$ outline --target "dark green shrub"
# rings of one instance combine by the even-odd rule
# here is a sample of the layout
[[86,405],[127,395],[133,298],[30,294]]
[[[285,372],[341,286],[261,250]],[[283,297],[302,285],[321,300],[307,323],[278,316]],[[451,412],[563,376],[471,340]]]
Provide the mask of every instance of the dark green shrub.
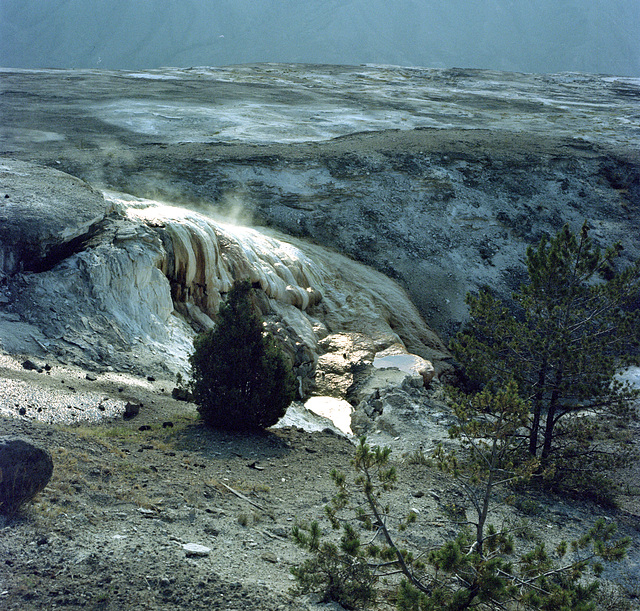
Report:
[[263,322],[251,298],[252,287],[247,280],[235,284],[229,293],[227,301],[221,305],[215,329],[201,335],[194,342],[195,353],[190,357],[193,379],[192,386],[194,399],[201,417],[207,424],[217,428],[240,430],[266,428],[275,424],[282,417],[295,396],[295,380],[290,363],[274,338],[265,332]]

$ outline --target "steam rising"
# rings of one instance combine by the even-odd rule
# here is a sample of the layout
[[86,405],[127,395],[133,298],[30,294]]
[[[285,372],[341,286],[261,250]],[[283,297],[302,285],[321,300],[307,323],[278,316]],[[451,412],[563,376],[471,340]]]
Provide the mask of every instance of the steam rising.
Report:
[[283,303],[305,310],[321,301],[321,294],[312,287],[321,285],[323,275],[320,269],[296,247],[248,228],[215,221],[186,209],[163,205],[141,209],[130,209],[129,214],[152,225],[163,225],[171,239],[174,258],[164,260],[162,270],[175,287],[174,300],[181,302],[193,302],[205,313],[211,315],[218,311],[221,300],[221,295],[228,292],[237,278],[248,278],[253,284],[259,284],[269,297]]
[[141,222],[156,229],[162,237],[165,253],[157,265],[170,282],[172,298],[177,309],[186,312],[191,319],[206,328],[210,327],[221,302],[236,280],[247,278],[265,291],[274,312],[314,353],[318,348],[318,342],[331,333],[360,333],[370,338],[376,351],[395,345],[426,358],[442,359],[447,354],[440,340],[424,322],[402,288],[384,275],[320,246],[298,242],[275,232],[240,226],[206,216],[198,212],[150,200],[107,194],[107,198],[123,210],[132,221]]

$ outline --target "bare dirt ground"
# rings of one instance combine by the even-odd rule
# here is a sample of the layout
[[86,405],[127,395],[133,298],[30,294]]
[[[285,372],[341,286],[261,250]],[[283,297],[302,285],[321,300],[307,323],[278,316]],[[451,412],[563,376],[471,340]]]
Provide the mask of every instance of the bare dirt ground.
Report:
[[[283,609],[338,609],[335,604],[324,605],[312,597],[292,594],[290,568],[306,558],[289,537],[294,522],[320,518],[335,489],[329,474],[333,467],[348,472],[354,448],[353,442],[328,430],[310,433],[294,427],[276,428],[261,434],[236,434],[211,430],[198,421],[195,406],[171,399],[169,384],[142,380],[112,383],[75,378],[76,400],[93,392],[109,400],[142,403],[139,415],[126,421],[119,414],[95,424],[51,424],[34,421],[34,413],[19,414],[20,405],[14,405],[15,417],[5,411],[0,420],[1,435],[24,437],[52,452],[55,467],[53,478],[45,490],[14,519],[0,522],[0,608],[5,609],[210,609],[272,611]],[[621,533],[633,536],[631,560],[607,573],[622,586],[620,590],[606,588],[602,609],[638,608],[637,564],[640,523],[637,486],[631,482],[619,510],[606,510],[596,505],[529,493],[493,517],[519,525],[523,534],[517,544],[526,547],[541,539],[549,544],[578,536],[599,517],[618,522]],[[464,498],[451,482],[436,470],[395,452],[392,457],[399,466],[399,482],[388,500],[397,516],[414,509],[420,518],[403,543],[424,550],[456,535],[448,507],[464,505]],[[19,378],[36,392],[60,383],[60,372],[15,371],[3,367],[0,382],[5,386]],[[393,608],[383,595],[376,605],[379,610]],[[188,549],[188,543],[208,548],[202,555]],[[25,395],[22,405],[33,406],[34,401]]]

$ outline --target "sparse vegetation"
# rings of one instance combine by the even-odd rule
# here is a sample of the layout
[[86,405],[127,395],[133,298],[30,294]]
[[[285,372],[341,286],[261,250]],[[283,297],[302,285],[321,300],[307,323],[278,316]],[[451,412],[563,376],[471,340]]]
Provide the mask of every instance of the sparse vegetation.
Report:
[[432,459],[428,456],[427,456],[422,448],[418,448],[412,452],[407,454],[404,458],[408,464],[415,464],[425,466],[430,466],[432,463]]
[[374,587],[378,577],[369,564],[353,527],[345,523],[344,533],[339,545],[331,542],[321,540],[322,534],[318,523],[314,521],[309,525],[296,525],[292,532],[295,542],[312,552],[312,556],[301,565],[290,569],[299,585],[293,593],[302,593],[313,592],[321,594],[323,602],[335,601],[347,609],[367,608],[376,599],[376,591]]
[[455,407],[459,423],[450,433],[463,441],[460,452],[447,452],[440,446],[435,455],[438,465],[458,481],[473,509],[473,517],[469,521],[463,509],[450,516],[460,531],[456,537],[433,549],[405,549],[398,544],[405,530],[416,528],[417,516],[413,511],[403,517],[393,515],[383,496],[392,489],[396,480],[396,469],[389,464],[389,448],[370,447],[361,438],[353,463],[356,473],[353,481],[335,470],[332,475],[338,491],[325,511],[333,528],[343,531],[338,544],[324,538],[318,522],[294,527],[292,534],[295,541],[311,553],[311,558],[292,570],[301,592],[320,592],[325,600],[335,600],[348,609],[365,609],[376,597],[376,583],[401,575],[394,597],[399,611],[461,610],[471,608],[501,609],[514,602],[524,609],[568,609],[593,610],[599,581],[584,581],[588,574],[601,575],[603,563],[622,560],[630,544],[630,538],[615,539],[616,526],[600,520],[581,537],[571,542],[561,542],[553,552],[542,543],[532,544],[518,553],[513,533],[488,522],[492,506],[503,501],[497,492],[529,475],[528,470],[513,462],[513,451],[522,442],[517,433],[528,417],[528,406],[517,394],[514,383],[495,395],[485,390],[479,397],[459,398]]
[[[402,470],[436,474],[436,466],[465,493],[451,493],[444,485],[430,491],[410,483],[410,498],[404,506],[422,509],[393,513],[404,492],[395,490],[398,478],[387,449],[370,447],[362,439],[354,457],[355,476],[331,472],[337,491],[325,514],[335,533],[321,519],[313,523],[299,504],[295,515],[305,515],[308,521],[296,524],[292,536],[310,555],[291,571],[297,580],[297,592],[316,592],[325,600],[338,600],[347,610],[392,605],[404,611],[507,608],[532,609],[625,609],[634,592],[630,587],[601,591],[598,575],[606,563],[622,558],[630,541],[615,536],[615,525],[600,520],[571,542],[562,543],[539,525],[548,508],[542,492],[533,499],[526,493],[529,478],[538,476],[542,457],[529,452],[530,433],[535,412],[529,399],[512,378],[499,385],[497,376],[476,393],[449,392],[450,407],[457,421],[450,431],[454,439],[432,453],[421,448],[402,456]],[[172,427],[160,428],[161,418],[139,427],[137,422],[109,422],[99,426],[56,427],[59,433],[76,437],[81,443],[56,446],[54,455],[61,468],[30,514],[40,528],[74,534],[75,521],[97,529],[105,516],[81,499],[97,497],[128,511],[143,525],[159,519],[177,532],[190,532],[191,524],[205,524],[199,532],[216,538],[224,527],[238,532],[246,549],[254,550],[254,531],[286,547],[285,528],[269,500],[283,496],[290,502],[294,491],[286,491],[281,469],[306,468],[308,455],[320,458],[321,449],[312,446],[311,437],[296,437],[303,460],[289,463],[294,444],[281,447],[288,463],[257,463],[251,443],[259,439],[266,456],[273,450],[269,440],[285,433],[252,436],[211,430],[197,422],[196,413],[167,416]],[[633,438],[613,411],[588,430],[589,444],[601,441],[627,443]],[[566,415],[566,421],[578,413],[586,422],[602,415],[598,405]],[[442,516],[425,518],[421,511],[428,505],[439,506]],[[548,524],[556,534],[563,519],[553,515]],[[278,554],[266,554],[261,560],[277,567]],[[243,453],[236,450],[239,442],[248,443]],[[298,476],[295,493],[305,489]],[[582,527],[575,523],[570,527],[574,534]],[[111,524],[120,525],[122,518],[112,519]],[[601,486],[603,497],[611,492]],[[344,452],[333,464],[340,465]],[[162,478],[171,483],[156,484]]]

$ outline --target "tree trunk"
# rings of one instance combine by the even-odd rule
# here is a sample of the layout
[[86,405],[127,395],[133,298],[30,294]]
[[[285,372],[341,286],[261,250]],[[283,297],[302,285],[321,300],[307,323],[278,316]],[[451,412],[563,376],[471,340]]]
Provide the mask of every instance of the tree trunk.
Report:
[[485,486],[484,495],[482,506],[478,512],[478,521],[476,527],[476,543],[477,551],[484,559],[484,552],[483,548],[484,540],[484,527],[487,519],[494,481],[498,455],[498,440],[494,437],[492,445],[491,461],[489,467],[488,479]]
[[551,452],[553,439],[554,428],[556,420],[556,414],[563,376],[562,366],[558,371],[555,377],[555,382],[552,394],[547,413],[542,454],[541,457],[541,461],[543,465],[546,463]]
[[537,457],[538,447],[538,438],[543,398],[547,372],[547,360],[545,356],[540,368],[538,379],[538,387],[535,394],[533,408],[533,417],[529,440],[529,452],[533,457]]

